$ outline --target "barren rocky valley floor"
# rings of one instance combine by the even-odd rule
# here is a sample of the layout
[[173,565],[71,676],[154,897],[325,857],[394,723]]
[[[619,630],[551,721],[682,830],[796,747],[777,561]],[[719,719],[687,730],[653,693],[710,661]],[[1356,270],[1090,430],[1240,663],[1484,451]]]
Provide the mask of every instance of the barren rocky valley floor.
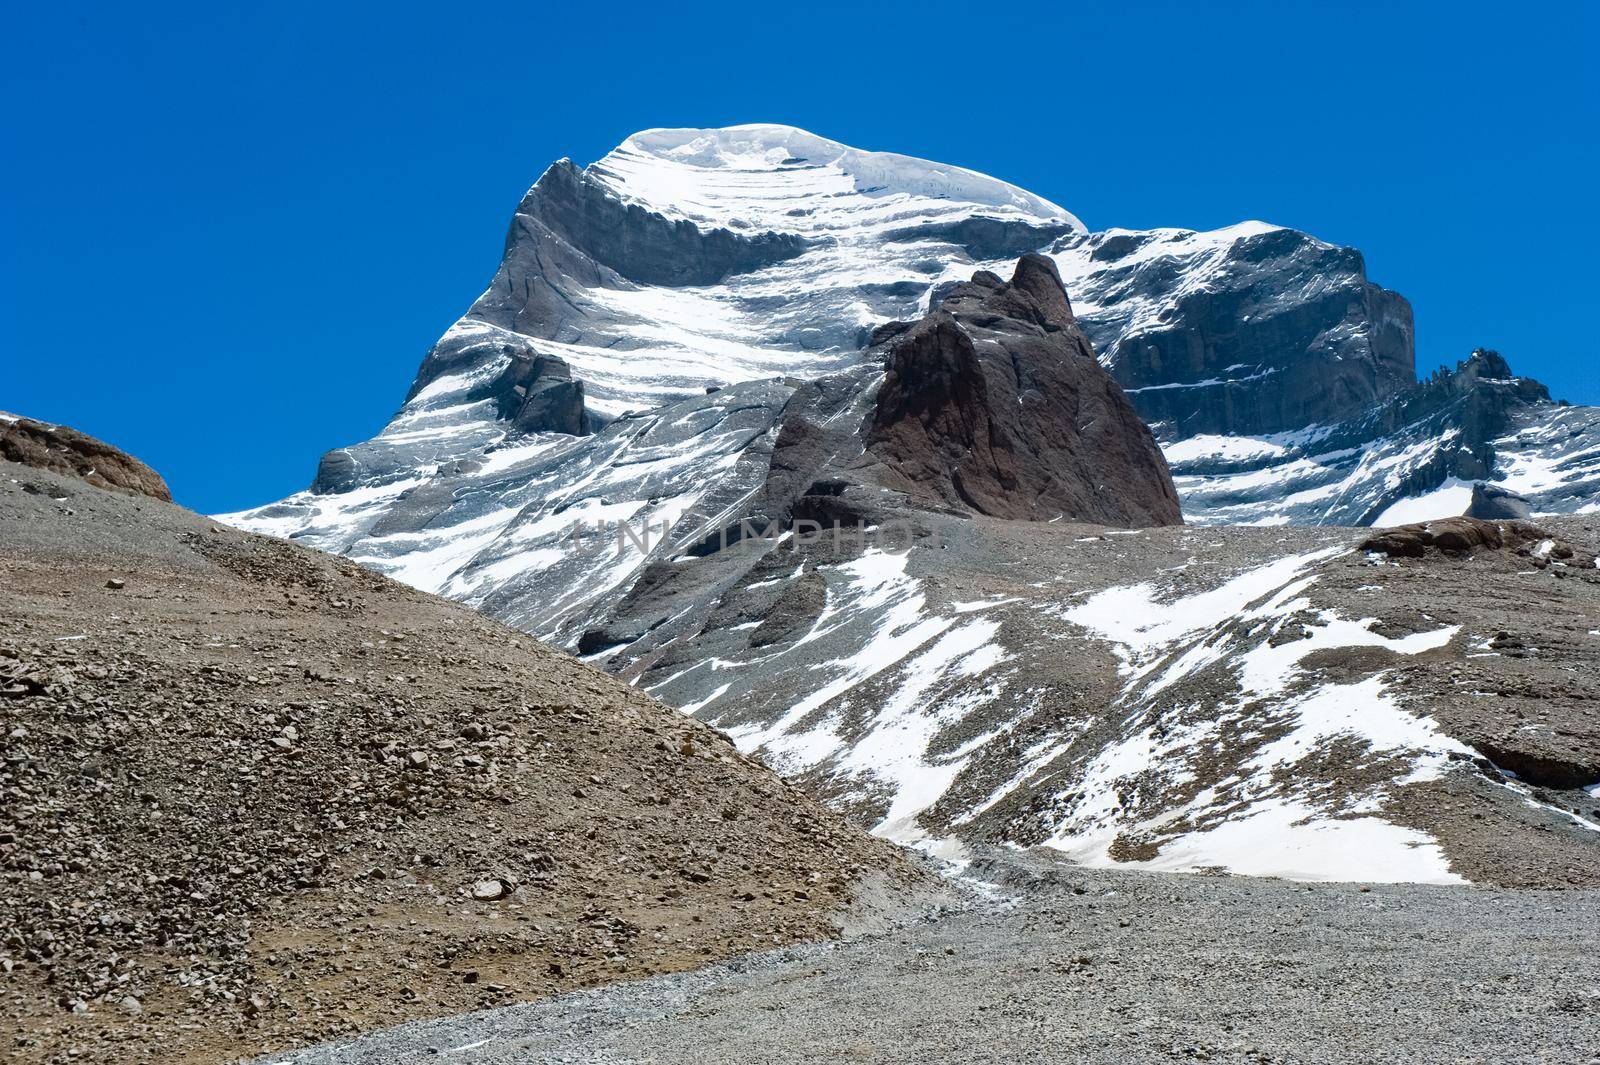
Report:
[[[1053,526],[1069,579],[1102,585],[1172,568],[1204,542],[1222,568],[1331,545],[1318,603],[1367,613],[1385,640],[1461,617],[1463,631],[1403,667],[1408,700],[1544,783],[1532,786],[1467,760],[1389,815],[1434,834],[1475,886],[1297,884],[1286,880],[1079,867],[1048,853],[970,843],[960,864],[936,868],[856,829],[736,750],[721,734],[497,623],[327,556],[225,528],[152,497],[109,492],[55,472],[7,464],[0,492],[5,618],[4,1002],[16,1029],[7,1054],[14,1061],[230,1061],[285,1047],[277,1061],[313,1065],[441,1060],[479,1063],[893,1061],[1567,1062],[1600,1060],[1600,894],[1595,891],[1595,800],[1581,787],[1593,761],[1590,576],[1513,542],[1461,559],[1398,535],[1393,555],[1348,550],[1362,531],[1178,530],[1117,537]],[[976,560],[1024,558],[1040,531],[996,523],[954,545],[937,598],[993,600],[1004,591]],[[1072,699],[1105,701],[1116,680],[1094,653],[1061,676]],[[1592,555],[1593,528],[1576,518],[1550,526],[1573,561]],[[1536,624],[1503,601],[1534,581],[1545,606]],[[1324,655],[1318,673],[1372,669],[1361,656]]]
[[1600,893],[1397,886],[1309,885],[1262,879],[1087,870],[1038,855],[995,855],[970,867],[994,893],[949,912],[839,944],[778,951],[698,972],[570,995],[556,1000],[409,1027],[274,1061],[278,1065],[380,1065],[419,1062],[470,1062],[481,1065],[807,1062],[1079,1062],[1108,1064],[1176,1062],[1480,1065],[1575,1065],[1600,1059]]

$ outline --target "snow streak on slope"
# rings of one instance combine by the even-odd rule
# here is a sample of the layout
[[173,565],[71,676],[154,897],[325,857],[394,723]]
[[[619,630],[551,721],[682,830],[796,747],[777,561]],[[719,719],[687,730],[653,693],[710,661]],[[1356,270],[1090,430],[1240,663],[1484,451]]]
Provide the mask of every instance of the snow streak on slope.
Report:
[[[1195,437],[1165,448],[1187,520],[1195,524],[1348,525],[1384,524],[1383,514],[1397,504],[1449,485],[1448,475],[1436,472],[1440,456],[1453,453],[1460,429],[1428,427],[1369,439],[1346,426],[1331,426],[1260,437]],[[1440,497],[1428,509],[1430,518],[1463,513],[1472,496],[1469,484],[1464,497]]]
[[1494,442],[1498,458],[1495,485],[1528,499],[1535,514],[1600,514],[1600,409],[1592,407],[1560,407],[1551,412],[1537,411],[1524,413],[1506,436]]
[[[1423,833],[1382,820],[1385,788],[1328,789],[1302,764],[1337,744],[1361,744],[1372,758],[1404,760],[1410,767],[1399,784],[1435,779],[1451,755],[1471,756],[1471,750],[1398,706],[1382,673],[1348,683],[1306,684],[1301,664],[1311,654],[1339,648],[1376,647],[1404,656],[1442,648],[1460,631],[1453,625],[1393,640],[1327,611],[1316,612],[1298,637],[1279,644],[1272,638],[1311,607],[1304,594],[1316,578],[1300,574],[1338,551],[1292,556],[1242,574],[1213,590],[1166,603],[1158,603],[1149,584],[1108,590],[1065,612],[1065,618],[1115,642],[1130,665],[1121,701],[1131,733],[1096,756],[1076,784],[1071,811],[1049,843],[1085,863],[1103,865],[1131,859],[1111,852],[1120,843],[1159,848],[1136,864],[1165,869],[1222,868],[1235,873],[1303,879],[1459,883],[1438,846]],[[1236,680],[1237,690],[1194,720],[1195,708],[1158,698],[1174,685],[1220,663]],[[1159,799],[1127,800],[1130,782],[1163,777],[1174,783]],[[1186,802],[1171,802],[1186,784],[1202,784]],[[1226,769],[1206,764],[1230,746]]]
[[[930,751],[931,742],[943,728],[1000,693],[978,682],[1008,658],[993,640],[999,625],[981,616],[945,616],[929,611],[921,581],[906,575],[907,554],[870,549],[855,560],[821,568],[828,585],[827,605],[810,629],[787,651],[740,661],[709,658],[703,667],[727,681],[699,714],[728,724],[729,735],[745,750],[760,750],[780,769],[793,775],[826,766],[829,772],[879,796],[886,802],[873,830],[897,842],[914,843],[926,836],[916,817],[940,798],[967,762],[960,752],[941,754]],[[726,710],[760,684],[768,669],[795,669],[805,669],[804,691],[772,721],[744,719]],[[650,690],[659,696],[690,679],[680,673]],[[860,697],[869,687],[888,693],[882,700]],[[983,604],[965,604],[964,615],[982,615]]]
[[[826,603],[809,629],[787,644],[742,649],[726,632],[711,638],[698,664],[647,681],[657,696],[686,703],[786,773],[806,778],[847,807],[865,808],[876,833],[941,850],[953,836],[1043,842],[1093,864],[1134,861],[1166,869],[1229,868],[1237,873],[1337,880],[1459,882],[1432,839],[1382,816],[1391,789],[1433,779],[1466,748],[1400,706],[1383,671],[1351,681],[1324,678],[1304,660],[1351,649],[1405,658],[1444,647],[1457,635],[1453,625],[1392,637],[1310,603],[1318,568],[1347,552],[1337,547],[1278,558],[1173,598],[1158,582],[1108,587],[1067,606],[1033,596],[939,602],[911,568],[922,555],[871,551],[848,563],[804,562],[752,587],[797,583],[807,572],[826,581]],[[1116,695],[1081,716],[1058,709],[1059,668],[1062,640],[1079,649],[1110,647],[1120,663]],[[1349,763],[1377,767],[1380,784],[1357,787],[1323,766]],[[1038,838],[1017,819],[1017,810],[1039,810],[1048,830]]]

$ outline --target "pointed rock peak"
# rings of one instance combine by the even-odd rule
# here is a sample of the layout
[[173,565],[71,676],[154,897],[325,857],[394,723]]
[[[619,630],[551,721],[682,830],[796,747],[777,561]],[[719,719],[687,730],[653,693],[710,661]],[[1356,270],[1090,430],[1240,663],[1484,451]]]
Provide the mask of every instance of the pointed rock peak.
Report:
[[884,486],[925,504],[968,509],[991,516],[1035,520],[1069,520],[1128,527],[1182,524],[1181,510],[1169,470],[1154,439],[1118,385],[1096,360],[1091,344],[1077,326],[1054,263],[1032,254],[1020,261],[1009,283],[981,274],[953,289],[935,310],[915,324],[879,334],[885,369],[868,429],[867,454]]
[[1472,366],[1480,376],[1495,379],[1509,379],[1516,376],[1506,359],[1497,351],[1490,349],[1476,348],[1462,367]]
[[1055,331],[1076,325],[1070,302],[1055,263],[1048,257],[1029,253],[1020,258],[1009,283],[987,270],[977,271],[969,282],[954,283],[936,293],[935,306],[956,316],[997,316],[1031,323],[1048,331]]
[[1516,397],[1526,402],[1550,402],[1551,397],[1545,385],[1533,378],[1518,375],[1500,353],[1491,349],[1478,348],[1452,369],[1441,367],[1418,387],[1418,395],[1425,397],[1442,395],[1453,396],[1484,391],[1482,386],[1488,385],[1492,391]]
[[1069,298],[1054,260],[1042,255],[1031,253],[1020,257],[1011,283],[1013,287],[1026,293],[1039,305],[1047,320],[1055,324],[1066,325],[1074,320]]

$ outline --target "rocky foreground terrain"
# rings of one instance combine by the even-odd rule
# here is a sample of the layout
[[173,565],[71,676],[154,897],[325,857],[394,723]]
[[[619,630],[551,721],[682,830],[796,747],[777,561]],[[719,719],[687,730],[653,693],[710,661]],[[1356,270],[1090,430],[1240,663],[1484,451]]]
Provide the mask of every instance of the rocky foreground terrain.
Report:
[[470,1062],[474,1065],[837,1063],[1126,1063],[1217,1062],[1232,1065],[1368,1065],[1373,1062],[1467,1065],[1580,1065],[1600,1061],[1600,895],[1593,891],[1549,892],[1405,886],[1308,885],[1274,880],[1082,869],[1034,853],[990,855],[968,871],[991,881],[989,893],[943,914],[837,944],[781,950],[693,973],[616,986],[535,1004],[420,1024],[273,1060],[276,1065],[399,1065],[416,1062]]
[[46,469],[4,462],[0,476],[0,994],[4,1061],[217,1062],[419,1017],[444,1015],[716,962],[746,952],[834,935],[860,888],[876,898],[923,877],[893,846],[867,837],[738,751],[721,734],[503,625],[330,556],[226,528],[139,491],[97,488],[51,461]]

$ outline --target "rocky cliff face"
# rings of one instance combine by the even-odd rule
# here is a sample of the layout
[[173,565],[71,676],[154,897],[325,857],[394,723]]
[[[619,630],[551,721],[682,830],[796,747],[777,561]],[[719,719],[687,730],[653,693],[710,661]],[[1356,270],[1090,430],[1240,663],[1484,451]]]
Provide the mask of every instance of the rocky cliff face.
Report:
[[1582,408],[1566,408],[1552,403],[1547,389],[1537,381],[1517,376],[1499,353],[1479,350],[1452,369],[1442,369],[1348,420],[1285,433],[1256,436],[1199,436],[1167,446],[1187,517],[1201,524],[1268,522],[1339,525],[1384,525],[1466,514],[1476,506],[1481,517],[1527,516],[1533,513],[1573,513],[1600,501],[1600,432]]
[[1169,441],[1201,434],[1267,434],[1344,420],[1414,383],[1412,311],[1404,298],[1367,281],[1362,254],[1287,229],[1249,223],[1210,233],[1164,230],[1141,233],[1122,231],[1065,237],[1052,249],[1074,294],[1085,330],[1143,416]]

